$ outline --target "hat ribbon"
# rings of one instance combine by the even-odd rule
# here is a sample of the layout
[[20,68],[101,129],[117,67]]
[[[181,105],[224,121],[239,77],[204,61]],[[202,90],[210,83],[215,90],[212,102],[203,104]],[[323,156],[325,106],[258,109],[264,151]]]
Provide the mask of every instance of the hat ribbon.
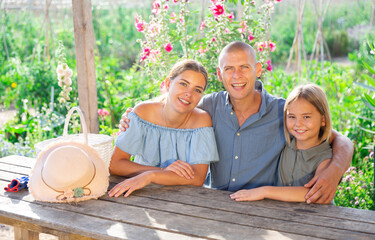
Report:
[[[47,184],[43,177],[43,173],[44,165],[42,166],[41,173],[41,178],[44,184],[51,189],[59,193],[60,193],[56,198],[56,200],[60,201],[67,200],[72,198],[75,199],[80,197],[87,196],[91,194],[91,190],[88,188],[85,187],[88,186],[92,182],[96,175],[96,167],[90,158],[90,160],[94,168],[94,172],[93,176],[89,182],[84,186],[82,187],[78,187],[72,190],[73,189],[69,189],[66,191],[61,191],[57,190],[49,185],[50,184]],[[85,190],[88,190],[88,193],[85,194]]]

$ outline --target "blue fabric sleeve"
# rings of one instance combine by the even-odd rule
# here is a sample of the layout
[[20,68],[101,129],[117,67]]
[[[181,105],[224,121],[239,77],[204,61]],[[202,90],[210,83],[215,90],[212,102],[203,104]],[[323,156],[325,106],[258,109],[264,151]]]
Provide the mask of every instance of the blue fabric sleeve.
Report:
[[206,128],[202,128],[202,131],[197,132],[197,134],[191,139],[190,146],[190,156],[188,161],[186,161],[190,164],[209,164],[210,162],[214,162],[219,161],[219,159],[216,142],[214,132],[212,127],[208,127]]
[[129,124],[129,128],[127,128],[125,132],[121,132],[117,138],[115,142],[115,145],[123,151],[129,154],[133,155],[142,154],[141,149],[143,149],[144,143],[144,134],[143,128],[140,127],[140,122],[135,118],[135,114],[131,112],[127,115],[130,120]]

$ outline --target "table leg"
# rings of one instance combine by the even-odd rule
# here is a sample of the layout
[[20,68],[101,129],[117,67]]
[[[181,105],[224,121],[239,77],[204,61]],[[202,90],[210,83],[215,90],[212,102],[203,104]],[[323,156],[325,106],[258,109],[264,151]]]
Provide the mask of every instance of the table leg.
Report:
[[37,232],[32,231],[16,226],[14,226],[14,239],[17,240],[39,240],[39,233]]

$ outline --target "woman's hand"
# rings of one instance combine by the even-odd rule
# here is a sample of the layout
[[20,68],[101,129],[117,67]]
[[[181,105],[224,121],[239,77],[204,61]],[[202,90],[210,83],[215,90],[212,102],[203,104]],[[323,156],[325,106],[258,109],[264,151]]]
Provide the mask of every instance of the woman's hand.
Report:
[[125,180],[121,182],[111,189],[107,194],[111,197],[117,197],[121,195],[122,193],[126,192],[124,196],[124,197],[128,197],[131,193],[138,189],[140,189],[150,184],[152,175],[151,176],[151,171],[148,171],[134,177]]
[[129,127],[128,123],[130,122],[129,118],[127,116],[129,112],[133,111],[133,108],[131,107],[129,107],[122,116],[119,124],[119,130],[125,132],[128,127]]
[[177,160],[164,169],[164,170],[169,171],[171,171],[175,173],[181,177],[183,177],[187,179],[193,179],[194,177],[194,171],[191,165],[183,161],[179,160]]
[[230,195],[231,199],[238,201],[252,201],[263,200],[265,197],[264,191],[263,187],[258,187],[260,188],[256,188],[247,190],[240,190]]

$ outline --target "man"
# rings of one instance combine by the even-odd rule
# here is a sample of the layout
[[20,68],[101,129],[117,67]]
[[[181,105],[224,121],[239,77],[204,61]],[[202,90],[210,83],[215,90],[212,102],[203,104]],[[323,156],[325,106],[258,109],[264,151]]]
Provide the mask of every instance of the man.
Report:
[[[219,57],[219,65],[217,69],[219,81],[223,82],[226,91],[210,94],[204,97],[199,106],[211,115],[219,154],[220,161],[211,164],[208,185],[213,188],[224,190],[234,191],[269,185],[274,185],[279,154],[285,145],[285,139],[283,133],[283,115],[284,99],[274,97],[266,92],[261,82],[255,79],[261,75],[262,65],[257,61],[255,52],[251,46],[242,42],[232,42],[223,49]],[[311,187],[305,198],[308,203],[329,203],[333,198],[342,175],[350,165],[353,152],[353,146],[350,140],[333,130],[332,139],[333,157],[329,166],[326,170],[313,178],[305,187]]]

